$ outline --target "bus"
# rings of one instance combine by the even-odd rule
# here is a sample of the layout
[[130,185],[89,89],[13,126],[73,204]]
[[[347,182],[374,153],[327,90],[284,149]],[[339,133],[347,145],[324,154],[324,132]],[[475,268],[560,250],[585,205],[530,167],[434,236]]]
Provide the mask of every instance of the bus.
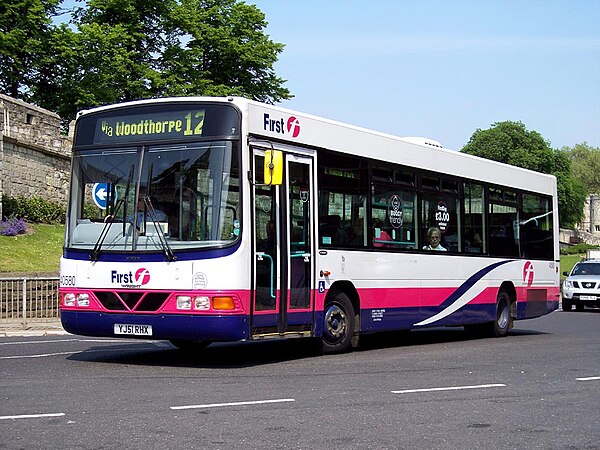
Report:
[[360,334],[456,325],[487,336],[506,336],[516,320],[538,317],[557,309],[560,295],[559,272],[557,186],[555,177],[453,151],[427,139],[397,137],[241,98],[184,97],[135,101],[82,111],[77,117],[73,146],[69,205],[60,275],[61,322],[66,331],[78,335],[166,340],[183,349],[200,349],[214,342],[296,337],[317,338],[324,353],[342,352],[357,345]]

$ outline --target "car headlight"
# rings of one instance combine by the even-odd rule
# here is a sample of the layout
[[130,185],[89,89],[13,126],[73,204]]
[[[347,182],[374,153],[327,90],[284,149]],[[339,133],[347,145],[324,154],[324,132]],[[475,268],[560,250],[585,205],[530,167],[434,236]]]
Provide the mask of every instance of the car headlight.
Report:
[[573,284],[572,281],[568,280],[565,280],[564,284],[564,288],[568,289],[572,289],[573,288]]

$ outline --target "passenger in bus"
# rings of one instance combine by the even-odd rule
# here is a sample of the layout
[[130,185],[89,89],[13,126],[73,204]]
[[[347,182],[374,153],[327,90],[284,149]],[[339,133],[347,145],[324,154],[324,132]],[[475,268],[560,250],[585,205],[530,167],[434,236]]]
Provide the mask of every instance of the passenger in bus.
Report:
[[381,247],[388,248],[392,246],[381,241],[392,241],[391,237],[383,228],[383,222],[379,219],[374,219],[373,224],[374,233],[373,246],[376,247]]
[[365,239],[364,220],[361,216],[360,218],[356,219],[352,225],[348,230],[349,241],[349,245],[353,247],[361,247],[366,245]]
[[469,253],[482,253],[482,240],[480,235],[478,231],[473,229],[468,229],[465,235],[465,251]]
[[324,217],[324,223],[320,225],[320,232],[322,241],[324,244],[328,244],[336,246],[342,246],[348,244],[348,238],[341,226],[341,217],[338,215],[328,215]]
[[425,246],[424,245],[423,250],[446,251],[448,250],[440,245],[441,237],[441,231],[436,227],[430,227],[427,232],[427,238],[430,244]]

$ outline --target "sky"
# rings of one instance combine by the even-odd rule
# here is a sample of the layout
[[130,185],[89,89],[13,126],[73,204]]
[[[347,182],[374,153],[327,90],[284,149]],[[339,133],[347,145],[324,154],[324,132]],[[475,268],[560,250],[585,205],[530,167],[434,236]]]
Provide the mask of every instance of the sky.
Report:
[[461,150],[476,129],[489,129],[493,123],[509,120],[523,122],[528,130],[536,130],[556,149],[584,142],[600,148],[600,0],[439,0],[245,0],[264,12],[269,23],[266,32],[273,41],[286,45],[274,67],[277,75],[287,80],[285,85],[295,97],[278,104],[284,107],[400,136],[422,136],[437,140],[450,149]]
[[[295,97],[278,104],[284,107],[399,136],[422,136],[439,141],[447,148],[460,150],[477,129],[489,129],[495,121],[520,121],[530,130],[538,131],[554,149],[585,142],[594,147],[600,147],[600,0],[244,0],[263,11],[269,24],[265,31],[273,41],[286,45],[274,67],[276,75],[287,80],[285,85]],[[64,6],[71,6],[76,0],[65,0]]]

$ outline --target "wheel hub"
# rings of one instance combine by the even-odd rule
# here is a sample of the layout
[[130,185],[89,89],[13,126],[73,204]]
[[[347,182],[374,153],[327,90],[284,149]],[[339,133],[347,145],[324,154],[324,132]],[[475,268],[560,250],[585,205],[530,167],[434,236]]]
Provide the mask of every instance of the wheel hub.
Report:
[[338,339],[344,335],[346,331],[346,314],[341,308],[336,305],[331,305],[327,310],[325,316],[325,320],[326,330],[327,334],[333,338]]

